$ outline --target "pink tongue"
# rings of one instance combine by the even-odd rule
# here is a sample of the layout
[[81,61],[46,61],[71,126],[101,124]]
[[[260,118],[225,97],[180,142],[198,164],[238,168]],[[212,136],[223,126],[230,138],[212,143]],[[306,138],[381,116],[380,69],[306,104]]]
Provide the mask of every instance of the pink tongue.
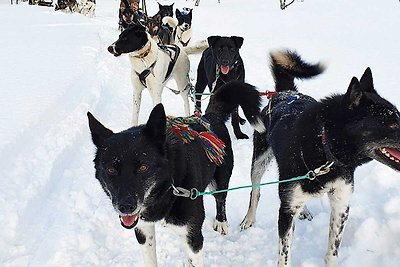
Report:
[[223,65],[220,67],[222,73],[225,75],[228,74],[229,70],[230,70],[229,66]]
[[139,215],[135,214],[137,215],[125,216],[121,216],[121,219],[124,225],[128,227],[132,226],[136,221],[137,220],[137,216]]
[[388,152],[394,157],[399,160],[400,160],[400,151],[392,148],[385,148],[387,152]]

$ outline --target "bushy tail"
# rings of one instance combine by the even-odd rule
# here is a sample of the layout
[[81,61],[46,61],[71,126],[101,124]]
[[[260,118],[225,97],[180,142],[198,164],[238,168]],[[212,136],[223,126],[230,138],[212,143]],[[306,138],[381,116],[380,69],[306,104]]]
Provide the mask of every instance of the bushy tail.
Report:
[[311,64],[304,61],[296,52],[287,50],[281,51],[275,51],[270,53],[271,63],[271,69],[275,82],[275,88],[277,92],[288,90],[293,90],[297,91],[297,88],[294,82],[294,78],[303,79],[308,79],[313,77],[321,73],[325,70],[325,66],[321,63]]
[[205,113],[205,117],[209,114],[216,114],[220,118],[225,121],[227,120],[236,107],[240,106],[250,124],[256,131],[261,133],[265,131],[265,127],[260,117],[261,98],[257,89],[253,86],[249,84],[238,81],[232,81],[218,88],[210,99],[210,102]]
[[209,47],[207,40],[201,40],[196,42],[192,45],[184,47],[183,49],[188,55],[201,53],[206,49]]

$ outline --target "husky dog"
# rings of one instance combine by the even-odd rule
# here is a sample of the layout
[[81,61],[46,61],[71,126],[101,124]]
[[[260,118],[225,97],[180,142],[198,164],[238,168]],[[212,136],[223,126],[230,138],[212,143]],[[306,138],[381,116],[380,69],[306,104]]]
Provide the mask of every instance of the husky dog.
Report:
[[135,23],[135,18],[136,14],[134,13],[137,13],[139,8],[139,0],[121,0],[119,10],[119,29],[122,31],[126,29],[130,24]]
[[190,65],[187,54],[182,50],[175,46],[160,48],[157,43],[153,40],[147,32],[145,27],[140,24],[133,24],[120,34],[118,40],[108,47],[108,51],[117,57],[123,54],[128,54],[131,62],[132,68],[131,77],[133,88],[133,107],[132,126],[138,125],[138,119],[141,101],[141,96],[143,88],[148,88],[154,105],[161,103],[161,95],[165,84],[172,76],[175,80],[178,88],[178,93],[182,96],[184,103],[184,110],[187,117],[190,113],[188,96],[190,85],[188,76]]
[[187,46],[190,41],[192,37],[192,9],[184,9],[184,11],[180,12],[177,8],[175,13],[178,21],[174,35],[175,35],[175,41],[176,43],[180,43],[183,47]]
[[[201,95],[204,91],[206,86],[208,86],[211,93],[212,93],[222,85],[230,81],[236,80],[244,82],[245,74],[244,64],[239,52],[244,40],[242,37],[234,36],[229,37],[215,36],[211,36],[207,38],[209,46],[203,53],[197,69],[197,81],[195,87],[195,92],[197,93],[195,106],[196,112],[201,112]],[[236,138],[241,139],[248,139],[249,137],[241,131],[239,124],[244,124],[245,120],[240,118],[236,109],[232,115],[232,124]]]
[[[230,138],[225,123],[234,108],[240,105],[251,125],[260,131],[266,130],[262,126],[259,116],[260,97],[258,91],[251,85],[235,82],[221,87],[212,98],[212,101],[202,119],[208,122],[212,131],[225,144],[223,160],[218,164],[209,160],[199,138],[185,144],[178,133],[170,128],[166,128],[166,116],[162,104],[156,105],[152,111],[146,124],[134,127],[118,133],[114,133],[105,127],[88,112],[89,124],[93,142],[97,148],[96,155],[94,161],[97,179],[110,199],[120,219],[122,226],[126,228],[134,228],[137,240],[142,248],[145,266],[157,266],[155,232],[154,223],[161,220],[178,232],[182,238],[188,260],[190,266],[203,266],[202,248],[203,244],[202,226],[205,216],[202,196],[193,199],[175,196],[174,191],[180,187],[189,190],[193,188],[204,191],[209,184],[217,190],[227,188],[233,167],[233,155]],[[214,229],[223,235],[228,231],[225,210],[226,193],[215,194],[217,212]],[[196,124],[196,131],[204,131],[204,125]],[[230,92],[234,92],[233,98]]]
[[56,5],[55,6],[55,11],[60,10],[69,13],[74,13],[74,12],[82,14],[86,16],[92,17],[95,15],[96,1],[94,0],[81,0],[79,3],[75,0],[58,0]]
[[172,17],[173,17],[173,5],[175,4],[167,5],[163,5],[159,3],[158,2],[159,8],[158,14],[161,16],[161,19],[167,16]]
[[[251,172],[252,184],[259,183],[268,163],[275,157],[279,168],[279,179],[283,180],[302,175],[323,165],[327,162],[333,163],[329,172],[312,180],[304,180],[279,184],[280,205],[278,222],[279,242],[279,266],[291,266],[291,247],[295,221],[301,212],[307,200],[313,197],[319,197],[324,193],[328,194],[331,206],[328,249],[325,258],[325,266],[335,266],[344,228],[349,214],[349,201],[353,192],[354,180],[354,172],[356,168],[374,159],[400,172],[400,115],[395,106],[380,96],[374,88],[372,74],[370,68],[366,69],[360,80],[353,77],[345,94],[337,94],[318,101],[306,95],[299,93],[294,82],[294,78],[305,79],[310,78],[321,73],[324,69],[321,64],[309,64],[303,61],[297,53],[288,51],[271,52],[272,68],[277,94],[262,112],[263,120],[268,131],[262,134],[254,133],[254,147]],[[242,230],[254,225],[256,210],[260,194],[259,188],[254,188],[251,193],[249,209],[241,225]]]

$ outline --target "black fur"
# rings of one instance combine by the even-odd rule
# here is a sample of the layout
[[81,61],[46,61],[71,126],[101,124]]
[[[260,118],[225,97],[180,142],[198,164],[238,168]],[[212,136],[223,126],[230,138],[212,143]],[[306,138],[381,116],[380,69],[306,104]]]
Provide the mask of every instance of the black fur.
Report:
[[109,46],[107,50],[115,56],[119,56],[122,54],[133,52],[139,50],[144,47],[147,42],[148,42],[148,38],[146,32],[146,28],[141,24],[131,24],[128,28],[121,32],[117,41]]
[[182,30],[185,31],[191,28],[192,22],[192,9],[189,10],[191,11],[186,12],[182,12],[178,9],[176,9],[175,14],[178,21],[178,27],[182,27]]
[[159,3],[158,2],[159,8],[159,12],[157,13],[161,15],[161,21],[162,19],[163,18],[167,16],[172,17],[173,17],[173,5],[175,4],[167,5],[162,5]]
[[[344,226],[348,216],[348,205],[347,194],[351,195],[351,192],[342,192],[345,186],[352,191],[354,172],[357,167],[375,159],[400,172],[400,164],[384,155],[381,149],[385,148],[395,158],[400,161],[400,112],[389,102],[377,94],[373,85],[371,69],[367,68],[360,81],[354,76],[346,93],[330,96],[319,102],[308,96],[299,93],[294,83],[294,78],[310,78],[322,72],[324,68],[319,64],[307,64],[294,52],[286,51],[271,54],[273,75],[276,82],[276,89],[279,93],[272,99],[270,104],[262,111],[263,120],[268,132],[262,134],[254,133],[254,147],[252,167],[252,182],[257,183],[264,172],[265,166],[270,159],[263,158],[264,153],[271,148],[279,167],[279,179],[283,180],[302,175],[330,161],[335,162],[330,172],[312,181],[308,180],[279,184],[279,196],[281,201],[278,224],[281,248],[280,253],[280,263],[286,266],[290,261],[291,232],[294,228],[294,221],[304,204],[299,194],[307,198],[327,192],[331,202],[332,209],[330,233],[330,245],[325,262],[332,263],[337,255],[337,251],[340,244]],[[242,228],[250,227],[253,220],[246,217],[242,224]],[[298,99],[289,105],[296,95]]]
[[[225,155],[223,165],[217,166],[209,160],[197,139],[189,144],[184,144],[178,135],[166,127],[166,118],[162,104],[158,104],[151,113],[147,123],[118,133],[114,133],[105,127],[88,112],[88,117],[93,142],[97,148],[96,155],[94,161],[97,179],[112,202],[115,209],[122,218],[133,217],[127,226],[124,220],[121,224],[128,228],[135,227],[136,236],[140,244],[145,244],[150,236],[146,236],[143,221],[154,222],[164,219],[169,224],[184,226],[191,230],[187,233],[186,240],[194,253],[201,250],[203,242],[201,230],[204,219],[204,210],[202,196],[192,201],[188,198],[176,197],[173,193],[172,185],[188,189],[195,188],[203,192],[210,183],[217,189],[227,189],[233,166],[233,156],[230,137],[225,123],[233,109],[240,105],[251,124],[258,121],[259,115],[260,98],[258,92],[253,86],[237,82],[233,82],[220,87],[209,106],[203,118],[209,122],[212,130],[225,144]],[[216,194],[217,212],[216,220],[221,223],[226,222],[225,205],[226,193]],[[199,130],[205,130],[199,125]]]
[[[243,38],[235,36],[228,37],[214,36],[209,36],[208,41],[209,47],[203,53],[197,69],[197,80],[195,88],[195,92],[199,94],[203,93],[207,85],[209,88],[210,92],[215,92],[219,87],[228,82],[236,80],[244,82],[245,78],[245,71],[243,61],[239,53],[239,50],[243,43]],[[245,123],[245,121],[239,117],[237,109],[232,114],[232,124],[235,135],[238,139],[248,139],[248,136],[241,131],[239,124]],[[196,102],[195,106],[196,110],[201,111],[201,95],[196,95]],[[228,69],[228,72],[224,74],[222,68]]]

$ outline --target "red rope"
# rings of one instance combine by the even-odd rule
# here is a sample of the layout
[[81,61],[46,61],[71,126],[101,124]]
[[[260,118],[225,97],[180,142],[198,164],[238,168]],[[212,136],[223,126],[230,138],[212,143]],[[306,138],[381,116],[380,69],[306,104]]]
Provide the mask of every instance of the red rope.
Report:
[[261,96],[265,96],[269,99],[270,99],[278,93],[275,91],[266,91],[264,92],[259,92],[260,97]]

